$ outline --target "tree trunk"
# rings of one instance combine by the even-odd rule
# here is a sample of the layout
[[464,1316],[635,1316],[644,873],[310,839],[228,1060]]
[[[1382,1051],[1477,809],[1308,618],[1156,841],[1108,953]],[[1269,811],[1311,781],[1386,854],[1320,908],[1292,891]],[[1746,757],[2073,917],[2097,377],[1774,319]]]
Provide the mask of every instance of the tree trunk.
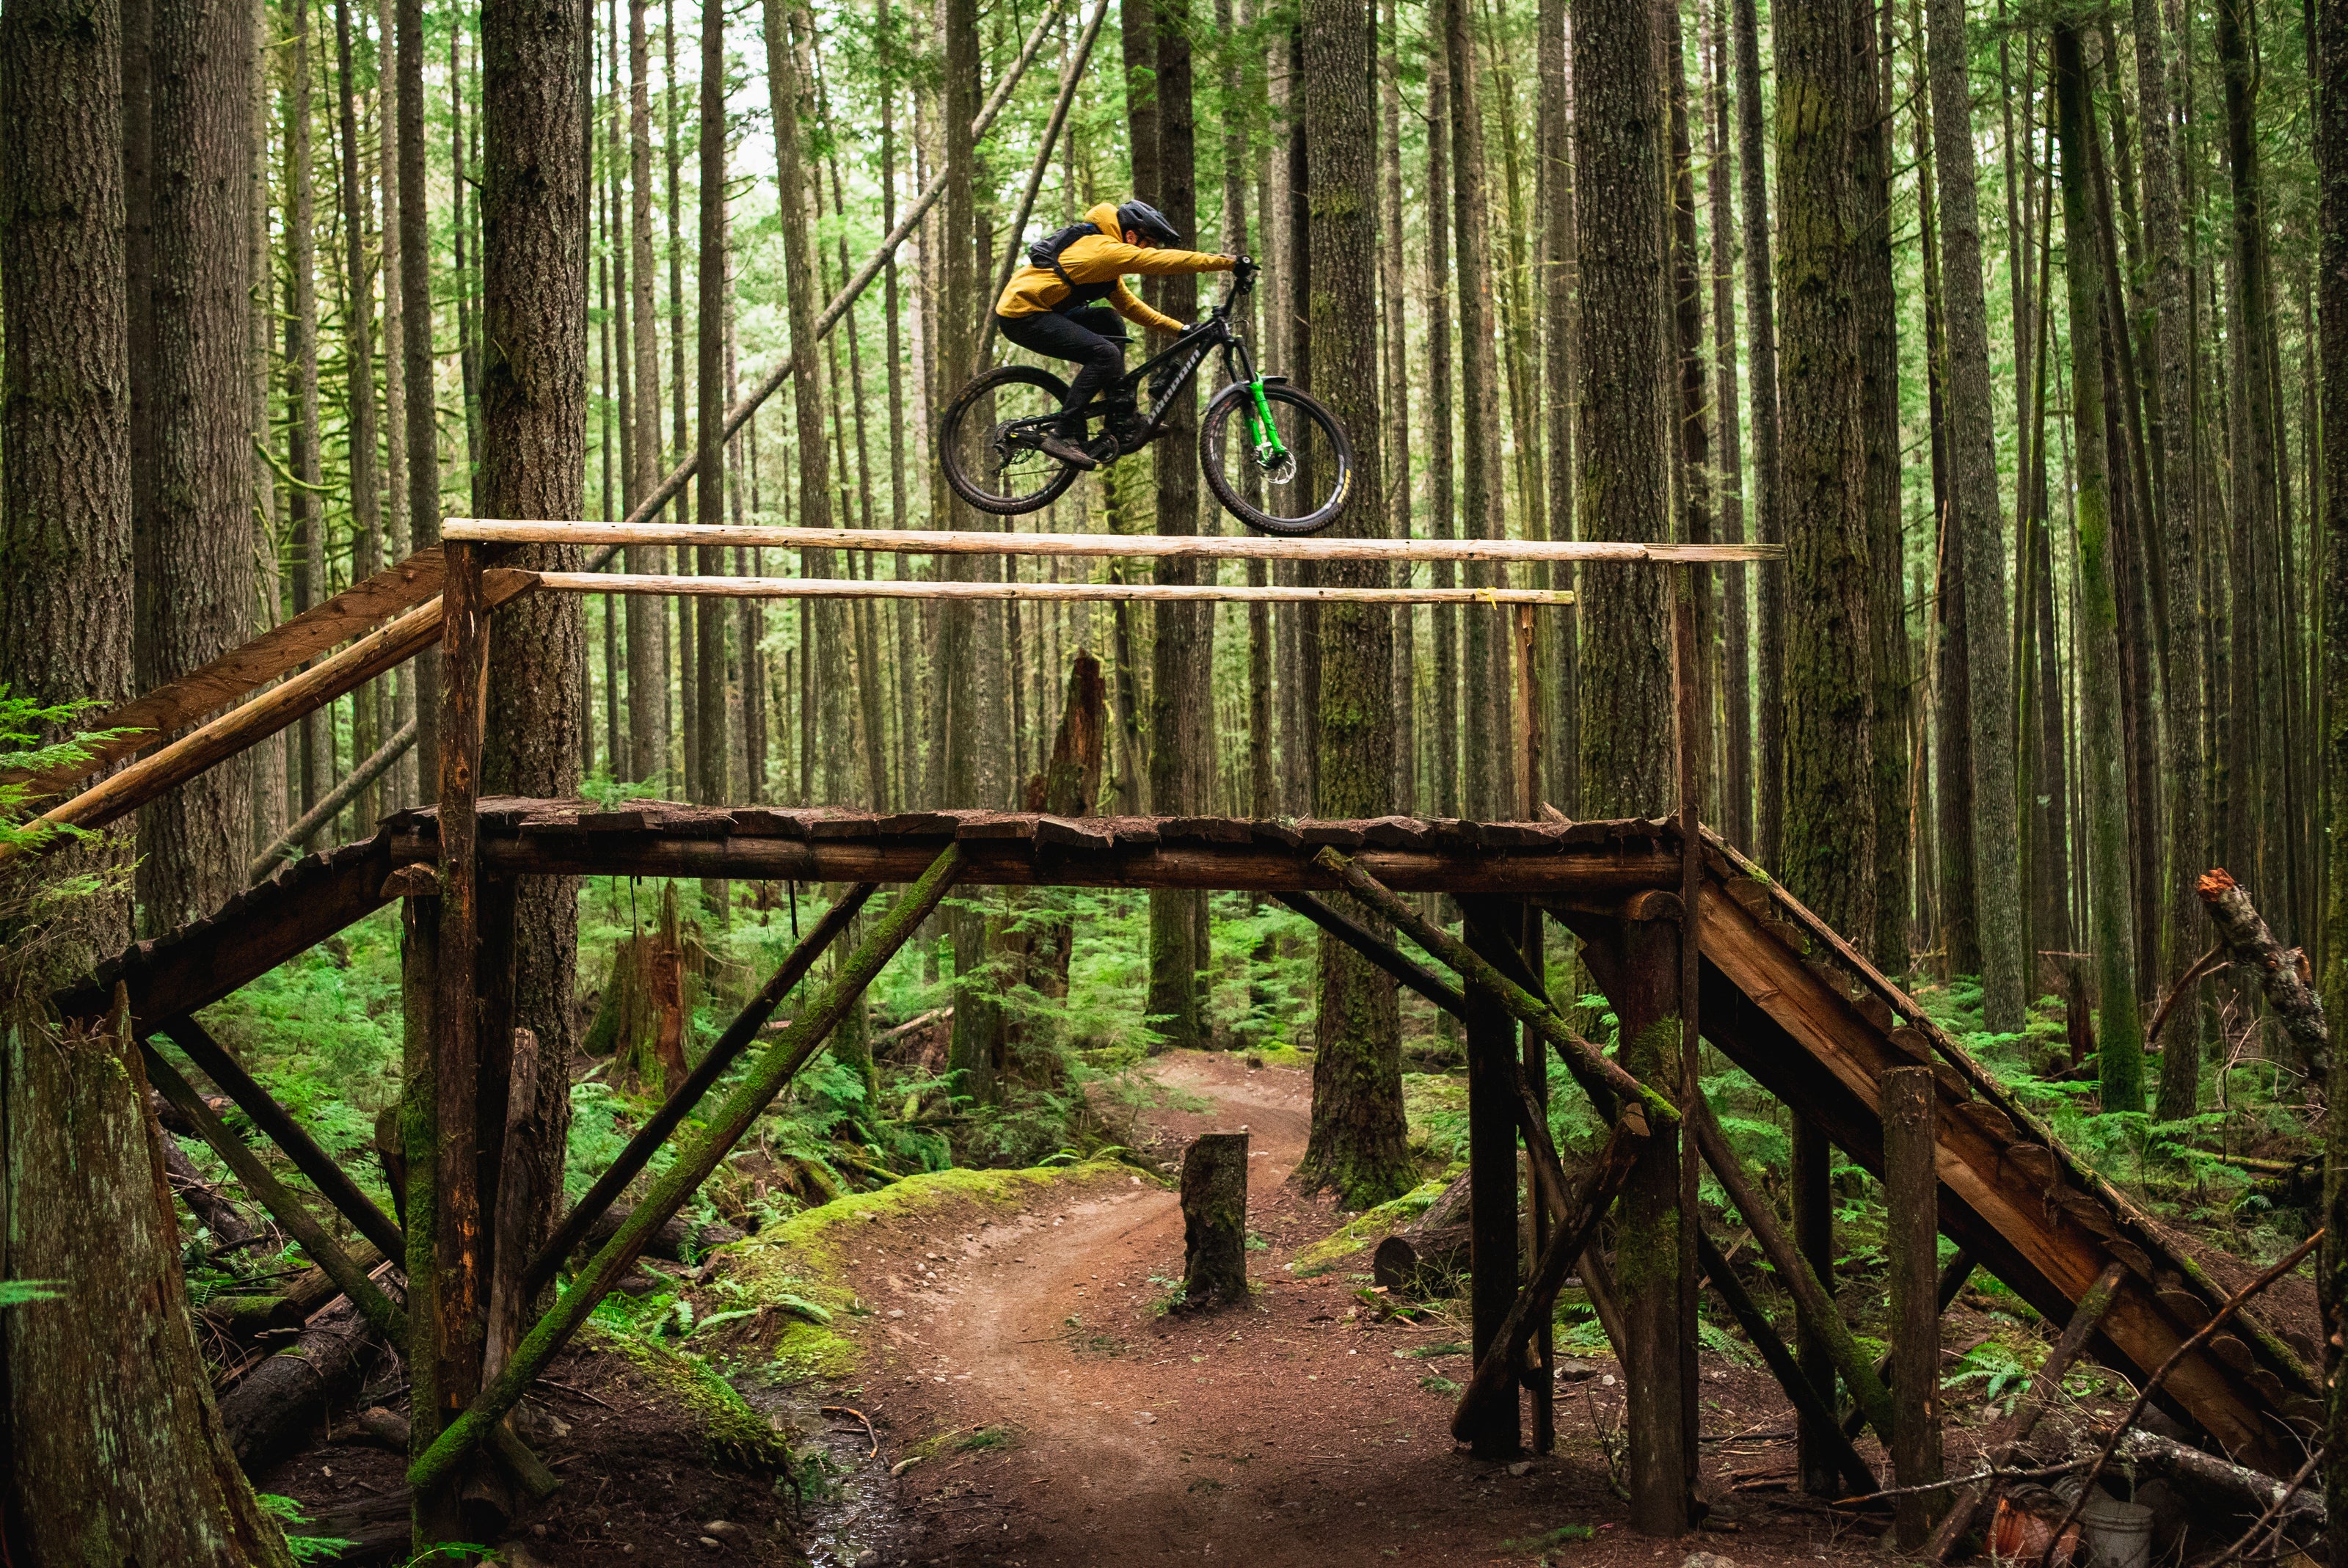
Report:
[[[1761,542],[1786,543],[1781,469],[1776,309],[1756,0],[1732,0],[1737,105],[1749,390],[1755,445],[1755,500]],[[1786,629],[1789,568],[1781,564],[1756,573],[1759,614],[1757,677],[1759,698],[1755,841],[1761,864],[1782,868],[1786,771]]]
[[1975,856],[1976,928],[1982,953],[1983,1022],[1993,1032],[2022,1028],[2029,976],[2022,950],[2021,850],[2014,785],[2011,640],[1996,456],[1969,67],[1970,49],[1963,0],[1931,0],[1929,68],[1939,192],[1943,315],[1947,345],[1949,479],[1956,527],[1964,537],[1968,690],[1972,700],[1972,824]]
[[[1211,605],[1162,603],[1155,607],[1149,719],[1151,810],[1164,815],[1189,814],[1205,809],[1211,714]],[[1126,43],[1129,57],[1138,47],[1154,51],[1154,78],[1132,120],[1135,139],[1154,131],[1156,146],[1137,158],[1136,191],[1156,192],[1155,202],[1179,232],[1191,236],[1197,226],[1195,114],[1189,0],[1158,0],[1155,5],[1126,7],[1149,18],[1142,39]],[[1211,960],[1199,936],[1204,923],[1205,892],[1161,891],[1149,893],[1148,1015],[1167,1048],[1202,1047],[1210,1037],[1200,975]],[[1189,535],[1200,531],[1194,381],[1192,392],[1174,404],[1153,453],[1157,533]],[[1192,319],[1199,303],[1195,273],[1151,279],[1152,304],[1179,322]],[[1196,562],[1159,560],[1154,579],[1160,583],[1196,583],[1200,579]],[[1364,433],[1365,449],[1375,444],[1375,418],[1349,427]],[[1375,253],[1376,230],[1367,229],[1356,258]],[[1374,211],[1375,191],[1365,185],[1366,211]],[[1365,290],[1361,304],[1374,310],[1374,297]],[[1375,363],[1365,367],[1375,388]]]
[[[254,573],[249,526],[251,442],[243,368],[250,347],[250,202],[252,14],[248,5],[157,6],[151,29],[147,119],[151,129],[151,271],[132,282],[148,289],[152,309],[143,376],[132,383],[132,395],[148,407],[151,489],[134,482],[139,573],[136,675],[142,688],[169,682],[246,640],[252,614]],[[151,931],[169,930],[211,911],[243,885],[242,845],[250,822],[248,768],[218,768],[146,808],[140,814],[138,885],[142,917]]]
[[[1303,17],[1305,69],[1297,89],[1303,121],[1312,150],[1315,209],[1310,229],[1313,278],[1311,357],[1319,394],[1346,428],[1365,432],[1379,428],[1375,277],[1357,259],[1375,253],[1380,227],[1370,66],[1375,14],[1340,0],[1310,0]],[[1312,1130],[1298,1175],[1303,1184],[1336,1190],[1347,1207],[1365,1207],[1397,1195],[1414,1183],[1403,1112],[1398,1009],[1395,981],[1344,945],[1323,936],[1320,941]],[[1327,819],[1381,815],[1395,809],[1390,616],[1382,606],[1333,603],[1320,607],[1319,763],[1313,813]],[[1356,445],[1357,495],[1338,528],[1355,538],[1385,534],[1379,449],[1372,439]],[[1388,579],[1380,562],[1324,564],[1317,580],[1326,585],[1380,586]],[[1357,906],[1348,911],[1385,934],[1385,926]]]
[[[0,1033],[0,1130],[8,1140],[7,1175],[0,1183],[0,1278],[58,1282],[60,1293],[0,1310],[0,1549],[18,1563],[137,1563],[224,1568],[279,1568],[291,1563],[279,1529],[261,1510],[225,1439],[187,1312],[169,1191],[138,1050],[122,1016],[59,1033],[28,1000],[21,975],[8,976],[8,1027]],[[24,36],[39,19],[14,9],[0,28],[0,89],[15,116],[26,111],[26,67],[55,67],[54,88],[87,84],[84,104],[102,111],[113,88],[54,48],[36,57]],[[92,49],[112,55],[113,16],[80,16]],[[240,119],[248,103],[240,91],[223,105]],[[72,145],[61,140],[38,149],[60,156]]]
[[1830,924],[1848,933],[1874,931],[1876,879],[1866,442],[1856,241],[1861,197],[1852,169],[1864,127],[1857,122],[1872,96],[1856,52],[1853,0],[1791,0],[1774,14],[1777,101],[1777,234],[1782,246],[1782,491],[1789,555],[1781,572],[1788,585],[1784,841],[1781,873],[1787,884]]
[[[697,270],[695,511],[705,526],[724,521],[726,462],[723,430],[726,410],[724,362],[726,286],[726,137],[723,12],[716,0],[703,0],[699,96],[699,251]],[[734,608],[714,600],[697,601],[698,738],[699,799],[712,804],[725,801],[729,790],[726,622]],[[697,548],[696,568],[702,576],[724,575],[724,546],[705,543]],[[725,883],[705,882],[722,923],[726,907]]]
[[[633,428],[634,488],[630,496],[631,507],[659,480],[663,471],[658,415],[660,394],[652,225],[653,182],[649,98],[650,60],[644,0],[629,0],[630,316],[633,361]],[[659,789],[673,789],[669,675],[664,606],[660,601],[631,600],[627,616],[628,684],[631,696],[630,778]],[[665,554],[659,546],[634,545],[626,550],[628,570],[638,574],[666,571]]]
[[[1494,344],[1492,222],[1484,167],[1481,99],[1466,0],[1444,0],[1440,8],[1447,59],[1460,350],[1459,396],[1462,411],[1461,537],[1474,539],[1497,538],[1503,531],[1498,436],[1500,395]],[[1457,700],[1465,714],[1462,809],[1468,816],[1491,820],[1508,791],[1507,734],[1498,718],[1505,707],[1505,688],[1494,681],[1497,610],[1475,604],[1464,608],[1465,682]],[[1489,564],[1470,562],[1464,574],[1468,586],[1489,586],[1499,580]]]
[[[407,394],[405,410],[411,546],[418,550],[439,543],[440,533],[437,383],[424,118],[424,0],[396,0],[397,140],[400,246],[406,261],[401,275],[404,372]],[[419,655],[415,666],[417,738],[415,767],[420,790],[428,793],[438,777],[440,694],[438,649],[435,647]]]
[[[1383,135],[1378,146],[1381,179],[1380,272],[1385,456],[1388,536],[1406,539],[1414,535],[1405,263],[1398,31],[1395,0],[1382,0],[1384,39],[1378,60],[1379,112]],[[1393,675],[1396,810],[1411,814],[1419,810],[1416,700],[1416,606],[1402,605],[1392,611]],[[1225,159],[1228,171],[1242,161],[1241,138],[1236,129],[1226,136]],[[1241,187],[1234,170],[1226,176],[1226,207],[1230,208]],[[1411,570],[1398,566],[1393,578],[1397,587],[1410,584]],[[1241,108],[1235,100],[1226,113],[1227,122]]]
[[[1705,121],[1715,347],[1715,397],[1720,424],[1716,462],[1722,542],[1741,543],[1747,540],[1745,513],[1735,308],[1737,234],[1731,203],[1735,165],[1732,152],[1726,55],[1729,47],[1725,0],[1715,0],[1702,13],[1702,45],[1708,90]],[[1750,575],[1743,564],[1731,564],[1723,570],[1723,667],[1719,705],[1722,727],[1718,783],[1721,829],[1735,843],[1750,848],[1753,830]]]
[[[583,9],[537,10],[512,0],[493,0],[482,9],[483,89],[483,497],[488,515],[517,519],[580,518],[583,503],[586,341],[584,138],[588,107],[581,62],[589,46]],[[584,703],[582,600],[572,595],[534,595],[500,610],[490,656],[482,790],[552,799],[577,794]],[[529,1029],[550,1062],[567,1065],[576,1047],[577,880],[570,878],[528,878],[514,892],[511,1026],[482,1049],[483,1104],[501,1111],[512,1028]],[[537,1249],[559,1217],[570,1105],[567,1070],[536,1076],[537,1114],[523,1119],[534,1135],[505,1151],[531,1164],[532,1214],[497,1216],[496,1234]],[[579,546],[526,546],[509,559],[517,567],[579,571]],[[504,1123],[484,1121],[484,1137],[498,1137]]]
[[[1427,232],[1426,315],[1430,418],[1429,480],[1429,536],[1441,541],[1455,538],[1450,247],[1448,71],[1439,44],[1428,40],[1427,159],[1425,222]],[[1460,815],[1458,707],[1459,613],[1450,605],[1432,608],[1435,730],[1430,792],[1432,808],[1444,818]],[[1452,562],[1432,563],[1432,585],[1447,588],[1457,584],[1457,568]]]
[[[1677,431],[1678,486],[1684,540],[1695,544],[1714,542],[1711,438],[1704,336],[1704,290],[1700,281],[1693,150],[1684,26],[1676,10],[1657,10],[1669,118],[1670,284],[1678,389],[1673,425]],[[1692,576],[1695,663],[1705,705],[1695,742],[1699,749],[1698,777],[1708,784],[1717,778],[1713,708],[1719,687],[1715,661],[1716,616],[1713,575],[1706,571]]]
[[2087,87],[2077,28],[2059,22],[2054,33],[2072,360],[2071,395],[2075,416],[2075,520],[2082,645],[2077,652],[2085,735],[2084,789],[2088,802],[2092,936],[2097,970],[2101,1107],[2106,1112],[2142,1110],[2142,1038],[2136,994],[2126,785],[2119,707],[2117,611],[2110,551],[2101,335],[2103,283],[2087,156]]
[[1853,16],[1856,87],[1859,96],[1855,125],[1854,193],[1858,201],[1854,291],[1862,374],[1860,423],[1866,455],[1864,500],[1867,553],[1869,658],[1872,693],[1872,789],[1875,848],[1874,921],[1869,943],[1877,965],[1895,974],[1908,967],[1910,890],[1909,793],[1910,681],[1900,494],[1901,455],[1896,312],[1892,276],[1890,173],[1892,99],[1888,81],[1891,7],[1888,0],[1862,0]]
[[[2348,834],[2339,830],[2339,814],[2348,808],[2348,434],[2327,430],[2322,446],[2322,671],[2325,707],[2324,749],[2331,904],[2325,912],[2328,956],[2322,992],[2330,1017],[2343,1017],[2343,971],[2348,971]],[[2310,51],[2315,98],[2314,145],[2318,193],[2322,408],[2348,409],[2348,0],[2315,0]],[[2348,1520],[2348,1390],[2340,1376],[2343,1316],[2348,1315],[2348,1117],[2333,1117],[2327,1121],[2324,1202],[2327,1236],[2316,1270],[2324,1335],[2323,1368],[2330,1395],[2323,1492],[2330,1521]],[[2327,1088],[2330,1105],[2348,1104],[2348,1054],[2334,1047]]]
[[[1571,63],[1576,91],[1574,140],[1581,339],[1578,441],[1581,500],[1587,536],[1609,541],[1657,542],[1666,537],[1668,505],[1664,368],[1668,340],[1663,294],[1664,97],[1649,9],[1625,0],[1574,0]],[[1663,574],[1643,566],[1585,567],[1587,666],[1581,683],[1581,795],[1578,815],[1611,817],[1660,812],[1671,800],[1670,690]],[[1472,424],[1484,402],[1471,394],[1463,399]]]
[[[1541,399],[1546,423],[1548,522],[1551,539],[1578,538],[1576,511],[1575,394],[1579,387],[1578,232],[1572,146],[1573,107],[1567,41],[1568,0],[1542,0],[1538,9],[1540,89],[1540,209],[1546,394]],[[1553,681],[1549,776],[1550,799],[1578,809],[1581,795],[1580,722],[1580,626],[1578,608],[1569,603],[1549,613],[1549,655]],[[1550,585],[1570,591],[1578,581],[1572,562],[1554,564]]]
[[[376,471],[373,290],[365,255],[366,206],[360,177],[357,101],[352,69],[350,0],[335,0],[340,184],[345,272],[343,282],[346,374],[346,440],[353,544],[351,580],[362,581],[382,569],[384,546],[381,503]],[[355,759],[370,756],[382,742],[387,682],[375,681],[353,694],[352,751]],[[356,802],[353,816],[361,831],[371,831],[376,813],[370,789]]]
[[[380,188],[383,336],[386,552],[392,561],[404,560],[413,550],[408,497],[405,304],[399,204],[396,37],[393,0],[376,0],[376,83],[374,101],[378,134],[377,181]],[[387,736],[404,728],[415,714],[415,676],[412,667],[394,673]],[[378,798],[385,808],[396,810],[418,799],[410,779],[414,762],[411,752],[387,776]],[[257,296],[257,308],[266,308],[266,288]]]

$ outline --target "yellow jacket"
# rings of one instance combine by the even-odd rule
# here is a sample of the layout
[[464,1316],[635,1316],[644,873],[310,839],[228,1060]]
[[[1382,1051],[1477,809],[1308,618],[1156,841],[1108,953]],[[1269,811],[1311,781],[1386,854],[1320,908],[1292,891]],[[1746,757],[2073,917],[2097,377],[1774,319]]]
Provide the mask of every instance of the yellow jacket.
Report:
[[[1164,275],[1231,271],[1236,263],[1233,256],[1130,245],[1123,242],[1116,204],[1104,202],[1088,209],[1085,217],[1102,232],[1097,236],[1084,236],[1067,246],[1058,257],[1061,267],[1078,286],[1107,284],[1104,296],[1121,315],[1147,328],[1169,334],[1186,325],[1149,307],[1126,288],[1123,274]],[[1029,262],[1014,273],[995,307],[998,315],[1014,318],[1053,312],[1069,300],[1071,291],[1053,270]]]

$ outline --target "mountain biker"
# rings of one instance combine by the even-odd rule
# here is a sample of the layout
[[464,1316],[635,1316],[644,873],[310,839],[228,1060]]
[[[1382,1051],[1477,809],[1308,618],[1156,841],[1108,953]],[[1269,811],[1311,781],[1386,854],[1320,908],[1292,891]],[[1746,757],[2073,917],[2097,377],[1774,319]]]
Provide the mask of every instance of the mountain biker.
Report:
[[[1182,236],[1155,207],[1135,199],[1119,205],[1100,202],[1087,211],[1084,220],[1030,245],[1027,263],[1012,275],[995,307],[998,328],[1009,342],[1045,356],[1077,363],[1056,428],[1038,443],[1046,454],[1084,469],[1096,469],[1099,460],[1083,446],[1085,410],[1097,392],[1123,377],[1125,335],[1118,315],[1167,335],[1184,331],[1184,325],[1147,305],[1123,284],[1124,274],[1164,275],[1233,271],[1244,259],[1171,248]],[[1111,394],[1110,416],[1130,418],[1135,409],[1128,387]]]

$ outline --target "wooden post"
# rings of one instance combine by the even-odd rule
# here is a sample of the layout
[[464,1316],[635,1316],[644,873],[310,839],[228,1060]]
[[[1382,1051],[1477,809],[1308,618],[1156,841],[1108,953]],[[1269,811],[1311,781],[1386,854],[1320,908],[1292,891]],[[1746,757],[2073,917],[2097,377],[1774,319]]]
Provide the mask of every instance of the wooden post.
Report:
[[[461,1416],[480,1390],[487,1305],[481,1181],[479,935],[481,913],[476,816],[489,652],[489,612],[483,601],[479,546],[454,542],[447,547],[438,793],[442,880],[434,1019],[435,1037],[436,1173],[435,1294],[428,1309],[436,1315],[433,1428],[438,1431]],[[418,1491],[419,1522],[428,1508],[436,1521],[452,1519],[459,1510],[455,1497],[427,1499]],[[453,1489],[453,1478],[441,1478],[429,1490]]]
[[[1832,1149],[1824,1133],[1797,1111],[1794,1120],[1789,1173],[1795,1248],[1808,1264],[1823,1287],[1831,1294],[1835,1254],[1830,1183]],[[1840,1496],[1838,1452],[1844,1431],[1831,1418],[1806,1411],[1797,1418],[1797,1470],[1802,1491],[1813,1496]],[[1837,1368],[1827,1341],[1806,1322],[1797,1322],[1794,1351],[1804,1377],[1825,1396],[1829,1411],[1837,1398]]]
[[[1914,1067],[1889,1070],[1882,1079],[1880,1117],[1883,1132],[1886,1232],[1893,1344],[1893,1470],[1896,1488],[1927,1486],[1941,1479],[1940,1363],[1941,1350],[1938,1274],[1936,1084],[1931,1068]],[[1912,1551],[1923,1543],[1946,1503],[1945,1493],[1903,1491],[1895,1500],[1894,1538],[1900,1549]]]
[[[1509,1015],[1491,989],[1475,985],[1468,988],[1465,1029],[1468,1073],[1471,1269],[1471,1349],[1478,1366],[1498,1338],[1516,1297],[1519,1281],[1517,1130],[1519,1115],[1515,1036]],[[1512,1389],[1509,1398],[1480,1408],[1471,1431],[1463,1435],[1477,1458],[1511,1458],[1522,1448],[1519,1405]],[[1499,901],[1478,901],[1467,908],[1466,936],[1470,949],[1489,957],[1498,951],[1512,950],[1519,933],[1498,918],[1518,906]]]
[[[1628,1389],[1629,1480],[1632,1527],[1643,1534],[1669,1537],[1684,1533],[1693,1522],[1687,1470],[1687,1394],[1683,1293],[1694,1287],[1684,1264],[1683,1142],[1676,1126],[1658,1128],[1645,1144],[1624,1193],[1617,1226],[1615,1268],[1624,1333],[1624,1380]],[[1614,1006],[1622,1042],[1618,1057],[1634,1077],[1675,1091],[1681,1081],[1679,933],[1674,923],[1659,921],[1612,921],[1593,928],[1593,963]]]
[[[1544,1312],[1535,1332],[1525,1378],[1531,1403],[1533,1451],[1546,1455],[1555,1450],[1555,1376],[1553,1316]],[[1545,1130],[1549,1101],[1546,1042],[1538,1031],[1527,1025],[1519,1032],[1524,1088],[1532,1102],[1524,1112],[1538,1119]],[[1521,905],[1519,947],[1527,971],[1538,981],[1545,975],[1544,921],[1540,910]],[[1532,1252],[1535,1258],[1546,1257],[1556,1221],[1548,1203],[1535,1202],[1531,1209]],[[1529,615],[1520,617],[1520,627],[1529,655]],[[1537,742],[1538,721],[1528,720]],[[1537,688],[1529,681],[1528,693],[1537,698]],[[1538,809],[1538,791],[1527,798]],[[1534,994],[1546,997],[1545,983]],[[1528,772],[1537,779],[1537,767]]]
[[1184,1219],[1185,1252],[1185,1306],[1199,1307],[1220,1304],[1244,1304],[1248,1298],[1245,1256],[1250,1139],[1247,1132],[1201,1133],[1185,1151],[1180,1178],[1180,1205]]
[[[407,1342],[403,1348],[410,1376],[410,1458],[420,1458],[441,1430],[444,1411],[438,1396],[439,1330],[438,1267],[438,1114],[436,1072],[441,899],[437,894],[402,899],[403,1093],[399,1130],[406,1173],[406,1267],[408,1282]],[[457,1486],[444,1485],[417,1491],[413,1507],[412,1550],[420,1556],[439,1542],[464,1539]]]
[[1541,696],[1535,627],[1535,606],[1521,603],[1514,608],[1515,652],[1519,683],[1517,751],[1519,767],[1518,783],[1519,809],[1524,820],[1539,820],[1544,792],[1541,784],[1546,738],[1541,720],[1544,706]]
[[[1703,872],[1700,804],[1704,785],[1704,760],[1709,736],[1703,671],[1697,641],[1695,605],[1702,569],[1685,565],[1671,571],[1675,766],[1682,872],[1680,886],[1680,939],[1678,946],[1679,1103],[1696,1108],[1701,1101],[1699,991],[1701,959],[1699,922]],[[1679,1168],[1680,1318],[1683,1461],[1687,1487],[1694,1496],[1699,1471],[1698,1367],[1697,1235],[1700,1222],[1698,1159],[1684,1142]]]

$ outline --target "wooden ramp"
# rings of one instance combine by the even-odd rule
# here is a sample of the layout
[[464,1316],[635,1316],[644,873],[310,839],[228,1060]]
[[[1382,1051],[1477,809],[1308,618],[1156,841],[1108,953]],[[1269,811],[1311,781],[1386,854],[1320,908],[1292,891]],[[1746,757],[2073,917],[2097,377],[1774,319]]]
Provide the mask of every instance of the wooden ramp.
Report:
[[[2214,1314],[2225,1295],[2185,1251],[2119,1192],[2080,1163],[1995,1079],[1833,931],[1728,845],[1707,834],[1700,890],[1701,1028],[1715,1046],[1869,1169],[1881,1172],[1879,1088],[1888,1069],[1927,1064],[1939,1082],[1941,1229],[2044,1315],[2059,1323],[2112,1260],[2127,1276],[2095,1344],[2098,1358],[2140,1380]],[[950,842],[968,851],[970,883],[1324,891],[1334,882],[1312,858],[1323,845],[1339,849],[1390,886],[1528,897],[1581,933],[1625,917],[1637,894],[1680,886],[1678,830],[1668,821],[1484,824],[1393,817],[1357,822],[1056,817],[974,811],[895,814],[630,802],[611,810],[581,801],[482,799],[479,810],[480,863],[486,875],[640,874],[844,882],[911,881]],[[435,814],[418,810],[390,819],[373,839],[303,860],[185,930],[129,948],[57,1000],[69,1014],[98,1013],[122,985],[142,1036],[216,1000],[407,892],[392,873],[440,857]],[[2279,1474],[2295,1470],[2323,1414],[2306,1355],[2246,1314],[2169,1376],[2163,1400],[2238,1460]]]

